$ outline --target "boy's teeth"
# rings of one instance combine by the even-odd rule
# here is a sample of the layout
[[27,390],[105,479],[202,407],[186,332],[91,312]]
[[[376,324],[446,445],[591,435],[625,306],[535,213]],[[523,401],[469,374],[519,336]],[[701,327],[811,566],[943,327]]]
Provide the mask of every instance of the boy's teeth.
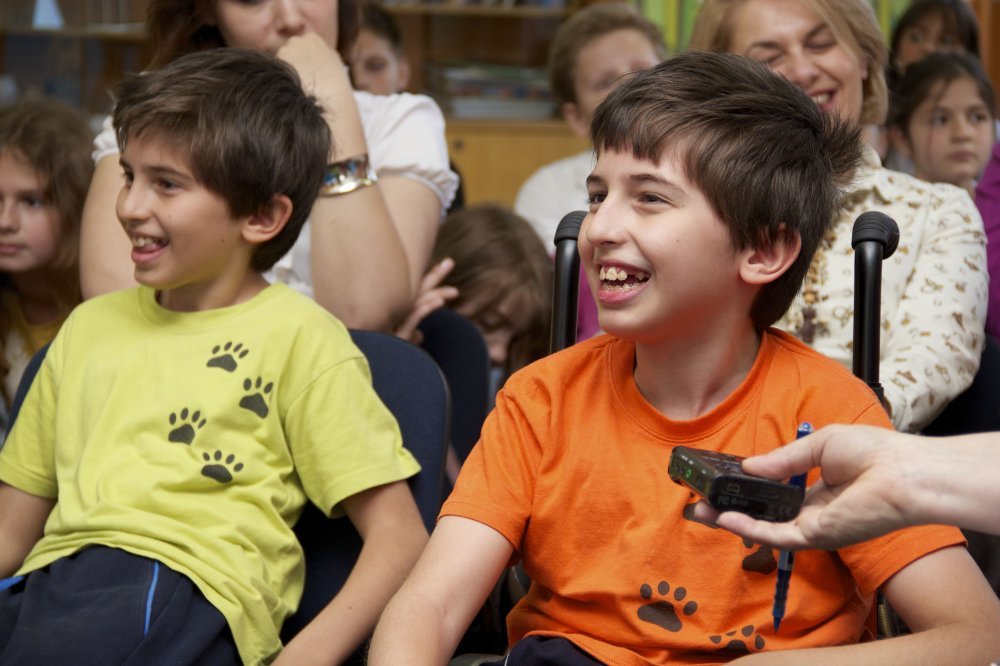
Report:
[[147,237],[137,236],[132,238],[132,243],[134,247],[138,248],[142,248],[148,246],[146,245],[159,244],[163,243],[158,239]]
[[[623,269],[618,269],[614,267],[601,267],[599,274],[599,279],[603,281],[613,281],[623,282],[628,279],[628,272]],[[634,274],[636,281],[643,282],[649,278],[649,273],[645,272],[638,272]]]

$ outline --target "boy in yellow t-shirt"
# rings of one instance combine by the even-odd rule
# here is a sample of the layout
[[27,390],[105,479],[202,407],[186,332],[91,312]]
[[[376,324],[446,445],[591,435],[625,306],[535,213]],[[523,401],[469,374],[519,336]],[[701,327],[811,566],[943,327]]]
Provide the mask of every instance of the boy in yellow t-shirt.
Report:
[[[1000,653],[1000,604],[963,547],[959,531],[944,527],[915,528],[833,553],[807,550],[796,557],[784,619],[776,633],[771,616],[776,574],[775,552],[698,521],[693,494],[670,480],[666,470],[673,446],[683,445],[746,456],[772,451],[793,438],[800,422],[890,425],[873,392],[836,363],[770,326],[786,311],[838,206],[839,193],[860,158],[859,132],[822,111],[805,93],[761,65],[730,54],[689,53],[671,59],[624,82],[597,108],[591,130],[598,160],[587,181],[591,209],[580,232],[580,260],[598,304],[601,328],[609,332],[530,365],[507,381],[420,560],[381,618],[371,648],[369,664],[435,664],[446,660],[505,565],[521,558],[532,586],[507,618],[510,649],[503,664],[711,664],[743,659],[771,663],[985,663]],[[911,636],[862,643],[879,588],[914,632]]]
[[[188,55],[159,70],[131,77],[120,86],[113,115],[125,175],[116,212],[130,241],[138,288],[97,297],[75,309],[53,342],[0,456],[0,577],[5,577],[0,594],[0,664],[209,663],[213,664],[339,662],[358,646],[425,543],[426,533],[405,482],[419,467],[402,445],[395,421],[373,392],[366,364],[343,325],[312,301],[261,276],[293,244],[323,183],[331,137],[320,106],[303,92],[293,70],[266,55],[234,48]],[[303,584],[302,551],[291,529],[308,499],[328,513],[348,515],[364,539],[362,555],[343,590],[283,651],[278,635],[281,623],[297,606]]]

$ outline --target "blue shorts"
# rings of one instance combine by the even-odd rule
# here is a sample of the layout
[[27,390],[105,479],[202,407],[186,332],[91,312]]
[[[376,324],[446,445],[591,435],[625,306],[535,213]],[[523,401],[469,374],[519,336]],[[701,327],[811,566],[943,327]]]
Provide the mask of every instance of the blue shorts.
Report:
[[239,656],[224,616],[203,597],[193,582],[156,561],[111,548],[95,546],[59,560],[18,580],[12,579],[0,593],[0,666],[31,664],[41,666],[124,664],[138,666],[199,664],[210,665],[241,664]]
[[485,666],[599,666],[603,663],[595,659],[568,640],[560,637],[538,636],[530,636],[517,642],[502,661],[491,662]]

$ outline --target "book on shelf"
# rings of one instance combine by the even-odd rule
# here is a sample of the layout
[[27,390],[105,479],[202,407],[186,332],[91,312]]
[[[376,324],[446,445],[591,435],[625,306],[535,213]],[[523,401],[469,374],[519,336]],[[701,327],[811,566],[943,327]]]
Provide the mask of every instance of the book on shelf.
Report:
[[472,62],[451,62],[429,68],[430,93],[452,118],[502,118],[535,119],[552,117],[555,111],[544,69],[500,65]]

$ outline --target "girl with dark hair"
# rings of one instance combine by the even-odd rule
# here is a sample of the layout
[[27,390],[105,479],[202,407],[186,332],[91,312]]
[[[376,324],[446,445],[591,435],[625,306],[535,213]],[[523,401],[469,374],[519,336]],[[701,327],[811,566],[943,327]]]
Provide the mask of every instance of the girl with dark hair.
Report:
[[995,100],[992,85],[978,60],[969,53],[934,53],[909,67],[897,86],[891,101],[888,125],[894,148],[914,163],[916,176],[926,181],[949,183],[966,189],[972,194],[989,158],[995,138]]

